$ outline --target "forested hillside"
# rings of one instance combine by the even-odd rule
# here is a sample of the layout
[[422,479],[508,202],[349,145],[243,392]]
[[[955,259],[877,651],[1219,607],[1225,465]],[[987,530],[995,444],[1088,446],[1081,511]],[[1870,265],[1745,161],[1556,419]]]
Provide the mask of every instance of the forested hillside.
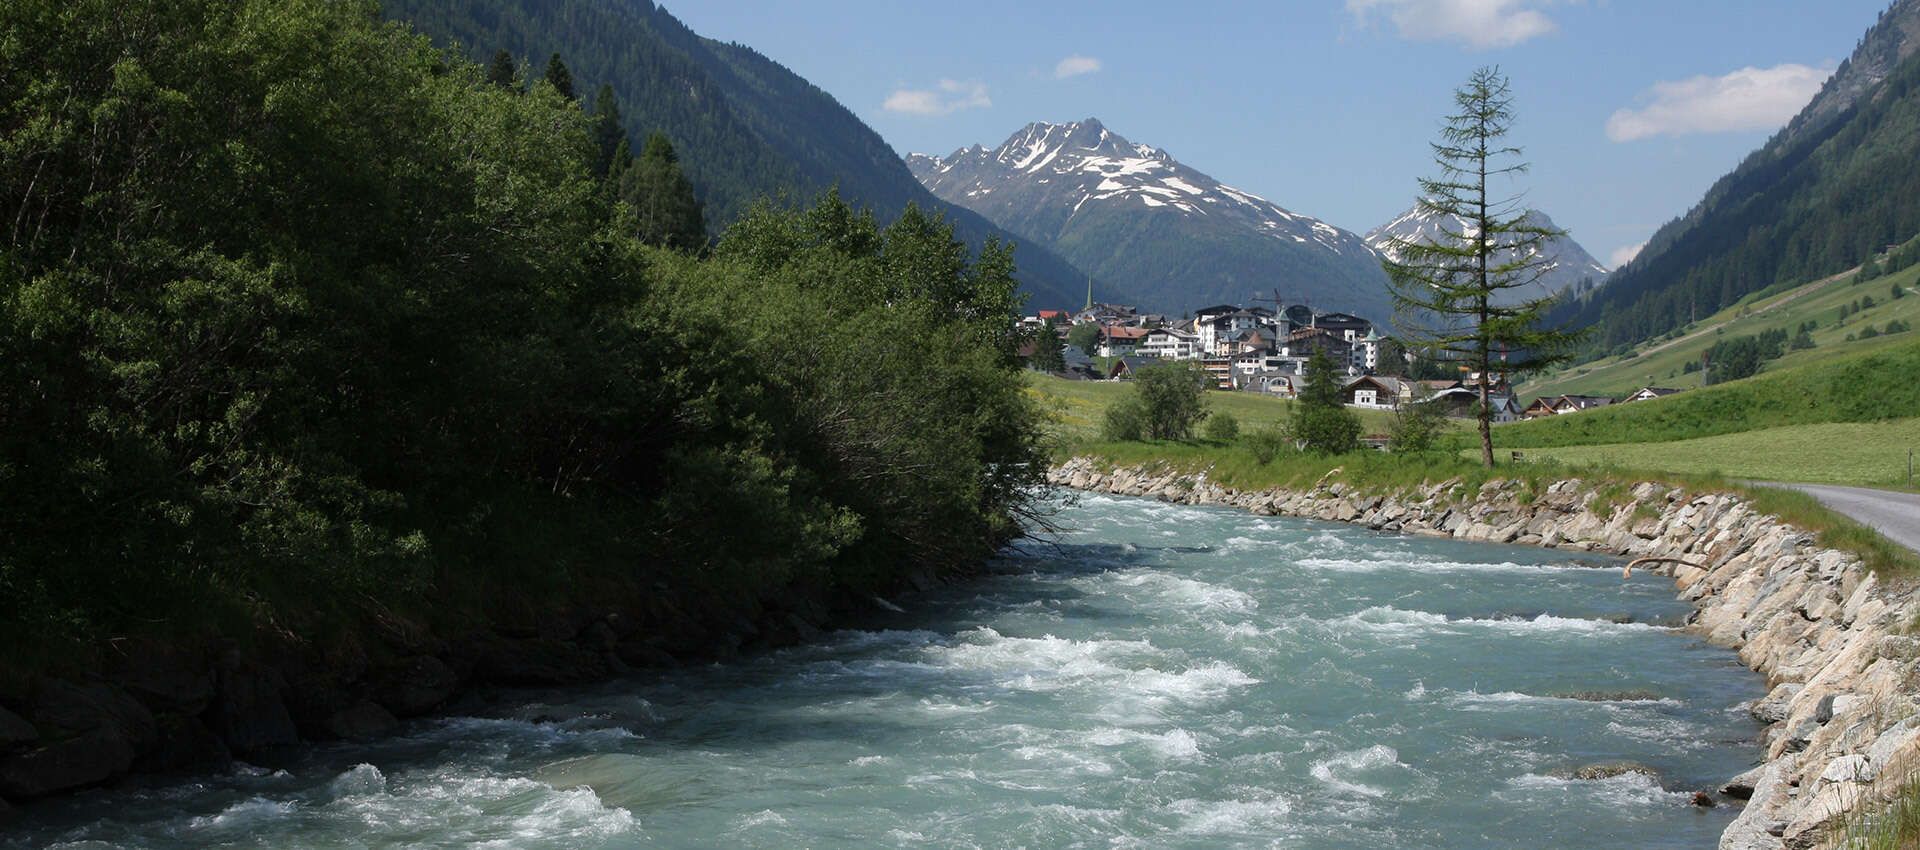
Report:
[[1635,260],[1615,273],[1590,299],[1569,303],[1557,317],[1581,325],[1601,322],[1603,330],[1595,339],[1603,349],[1647,339],[1708,315],[1774,284],[1808,281],[1850,268],[1890,244],[1902,242],[1920,232],[1920,54],[1920,0],[1899,0],[1866,35],[1860,46],[1801,115],[1714,186],[1691,212],[1661,229]]
[[610,84],[629,131],[637,137],[656,130],[670,137],[707,209],[709,226],[717,230],[740,217],[757,198],[771,195],[805,200],[834,185],[851,203],[872,208],[888,222],[911,203],[947,216],[960,238],[978,247],[991,236],[1016,241],[1022,283],[1033,293],[1035,306],[1078,306],[1086,283],[1082,273],[1040,245],[1018,240],[968,210],[942,202],[922,188],[892,149],[832,96],[747,46],[704,39],[650,0],[476,0],[454,4],[432,0],[384,0],[385,14],[411,23],[443,43],[458,43],[472,58],[483,61],[504,48],[536,74],[552,54],[559,52],[585,94]]
[[488,84],[481,68],[380,17],[372,3],[341,0],[25,0],[0,11],[0,496],[0,674],[49,644],[85,646],[123,635],[270,641],[363,652],[357,634],[440,634],[582,606],[658,612],[663,600],[750,600],[891,585],[903,570],[969,566],[1015,532],[1041,458],[1011,339],[1015,283],[1006,251],[970,254],[937,220],[911,212],[884,229],[831,195],[804,212],[749,208],[705,258],[649,247],[637,240],[635,213],[598,182],[590,118],[543,80],[524,90]]

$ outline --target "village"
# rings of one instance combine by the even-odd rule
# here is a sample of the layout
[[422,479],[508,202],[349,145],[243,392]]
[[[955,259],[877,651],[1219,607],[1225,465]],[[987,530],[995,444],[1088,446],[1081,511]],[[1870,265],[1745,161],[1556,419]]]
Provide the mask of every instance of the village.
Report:
[[[1343,397],[1349,407],[1388,411],[1416,401],[1435,404],[1450,418],[1475,418],[1486,376],[1474,371],[1448,378],[1437,366],[1420,373],[1413,353],[1366,318],[1342,312],[1318,312],[1304,304],[1283,304],[1275,299],[1275,308],[1221,304],[1203,308],[1182,319],[1140,311],[1133,306],[1091,302],[1078,312],[1044,309],[1023,318],[1020,325],[1035,339],[1022,350],[1032,367],[1072,380],[1126,381],[1139,369],[1170,361],[1199,362],[1217,390],[1257,393],[1288,399],[1297,398],[1306,384],[1306,363],[1316,352],[1324,354],[1344,376]],[[1506,375],[1494,373],[1485,387],[1494,422],[1542,418],[1671,395],[1679,389],[1648,386],[1622,397],[1582,395],[1541,396],[1522,405]],[[1053,368],[1042,367],[1049,359],[1035,356],[1048,328],[1063,349]]]

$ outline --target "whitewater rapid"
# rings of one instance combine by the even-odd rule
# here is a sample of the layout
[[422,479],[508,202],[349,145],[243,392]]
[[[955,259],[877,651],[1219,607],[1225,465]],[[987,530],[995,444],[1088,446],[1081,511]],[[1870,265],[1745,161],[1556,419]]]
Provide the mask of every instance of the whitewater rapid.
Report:
[[[1085,494],[1060,512],[1063,535],[1010,550],[981,581],[910,598],[814,645],[581,689],[507,694],[473,715],[418,721],[383,743],[313,747],[215,776],[145,781],[24,808],[0,835],[1,847],[1006,847],[1712,847],[1732,811],[1690,806],[1691,790],[1712,787],[1753,762],[1755,724],[1735,705],[1763,691],[1733,656],[1673,629],[1687,611],[1660,577],[1622,578],[1608,561],[1566,553],[1374,534],[1361,528]],[[1579,765],[1627,760],[1658,770],[1595,780],[1566,778]]]

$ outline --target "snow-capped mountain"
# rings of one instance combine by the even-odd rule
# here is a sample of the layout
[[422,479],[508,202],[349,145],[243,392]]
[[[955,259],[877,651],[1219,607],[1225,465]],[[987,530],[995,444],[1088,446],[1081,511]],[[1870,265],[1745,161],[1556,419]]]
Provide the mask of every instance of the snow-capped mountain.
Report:
[[976,144],[941,158],[915,153],[906,158],[916,177],[940,198],[971,209],[1009,231],[1047,245],[1085,271],[1141,297],[1143,308],[1172,314],[1220,303],[1243,303],[1278,292],[1286,300],[1387,319],[1386,279],[1378,258],[1361,237],[1227,185],[1174,159],[1165,151],[1126,140],[1091,118],[1076,123],[1031,123],[993,150]]
[[[1598,286],[1610,272],[1570,236],[1564,235],[1529,249],[1537,254],[1545,254],[1549,269],[1535,285],[1510,291],[1505,298],[1514,301],[1557,294],[1571,287]],[[1443,233],[1468,233],[1464,220],[1454,216],[1443,216],[1424,210],[1417,204],[1392,221],[1368,232],[1364,239],[1374,250],[1391,259],[1400,259],[1394,242],[1419,243],[1441,238]],[[1551,229],[1559,229],[1545,212],[1530,209],[1524,214],[1527,223]]]

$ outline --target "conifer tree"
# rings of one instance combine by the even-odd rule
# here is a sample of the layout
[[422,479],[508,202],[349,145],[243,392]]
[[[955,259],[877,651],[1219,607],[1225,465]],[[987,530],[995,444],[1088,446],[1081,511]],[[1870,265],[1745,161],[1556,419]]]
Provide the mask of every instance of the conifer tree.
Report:
[[1408,331],[1412,342],[1480,374],[1478,422],[1483,464],[1492,467],[1490,380],[1493,375],[1536,371],[1568,359],[1581,334],[1541,327],[1553,297],[1513,299],[1552,269],[1550,255],[1538,249],[1565,233],[1536,223],[1527,216],[1520,194],[1502,194],[1495,181],[1507,182],[1528,170],[1519,148],[1504,143],[1515,119],[1509,81],[1495,67],[1480,68],[1454,95],[1455,106],[1432,149],[1439,175],[1419,180],[1422,210],[1440,221],[1461,221],[1458,230],[1443,224],[1438,234],[1416,242],[1396,238],[1385,265],[1396,309],[1396,323]]
[[504,89],[517,89],[517,70],[511,53],[503,48],[496,51],[489,65],[486,78],[489,83]]
[[1304,450],[1332,454],[1344,453],[1357,448],[1361,427],[1358,418],[1344,406],[1342,379],[1338,370],[1323,348],[1316,347],[1307,363],[1304,376],[1306,384],[1300,392],[1287,427],[1289,435]]
[[1065,344],[1058,332],[1057,320],[1049,319],[1035,332],[1034,345],[1034,354],[1031,361],[1034,368],[1045,373],[1054,374],[1066,371],[1063,349]]
[[603,84],[597,92],[594,101],[593,133],[598,153],[594,165],[595,176],[605,180],[616,170],[616,157],[621,155],[627,137],[621,119],[617,98],[610,84]]
[[572,77],[570,72],[562,60],[560,54],[556,52],[551,56],[545,72],[545,80],[551,85],[564,97],[570,100],[577,100]]
[[705,246],[707,240],[701,203],[679,166],[677,154],[664,134],[656,132],[648,136],[641,154],[621,175],[620,196],[634,211],[637,236],[645,243],[686,251],[695,251]]

